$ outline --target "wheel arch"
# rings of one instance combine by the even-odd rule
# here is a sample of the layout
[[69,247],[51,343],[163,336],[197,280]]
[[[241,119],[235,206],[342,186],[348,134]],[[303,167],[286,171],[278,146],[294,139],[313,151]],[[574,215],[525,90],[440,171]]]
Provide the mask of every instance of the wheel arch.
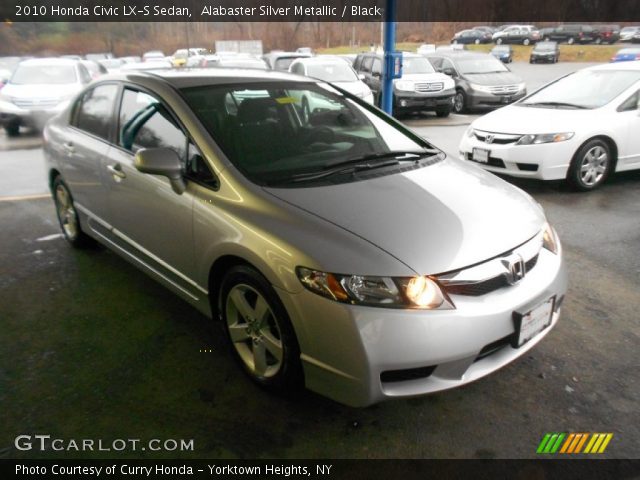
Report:
[[589,137],[584,140],[578,147],[575,151],[572,158],[572,162],[575,160],[578,153],[588,142],[595,140],[600,140],[606,143],[610,149],[612,157],[612,167],[610,171],[611,173],[615,172],[617,164],[618,158],[618,147],[616,141],[610,136],[606,134],[597,134]]

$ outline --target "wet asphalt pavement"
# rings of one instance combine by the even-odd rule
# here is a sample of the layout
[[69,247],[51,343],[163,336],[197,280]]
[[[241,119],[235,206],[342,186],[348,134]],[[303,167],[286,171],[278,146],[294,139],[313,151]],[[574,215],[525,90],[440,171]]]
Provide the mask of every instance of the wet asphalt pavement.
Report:
[[[262,392],[240,373],[218,331],[199,313],[108,250],[99,247],[74,252],[60,236],[52,203],[46,195],[43,166],[37,136],[11,140],[0,134],[0,338],[0,406],[5,421],[0,433],[0,457],[70,456],[53,452],[18,452],[12,448],[15,435],[45,433],[62,438],[194,438],[195,450],[176,454],[187,457],[280,458],[531,458],[545,432],[612,432],[614,436],[604,457],[637,458],[640,433],[638,422],[640,342],[640,171],[616,175],[598,191],[586,194],[572,193],[558,183],[514,182],[542,204],[562,240],[571,282],[558,326],[531,352],[493,375],[459,389],[420,398],[390,402],[363,409],[351,409],[307,392],[295,398],[282,398]],[[411,127],[451,150],[473,116],[438,120],[431,117],[406,119]],[[156,458],[175,454],[137,451],[121,456]],[[92,452],[72,456],[110,456]]]

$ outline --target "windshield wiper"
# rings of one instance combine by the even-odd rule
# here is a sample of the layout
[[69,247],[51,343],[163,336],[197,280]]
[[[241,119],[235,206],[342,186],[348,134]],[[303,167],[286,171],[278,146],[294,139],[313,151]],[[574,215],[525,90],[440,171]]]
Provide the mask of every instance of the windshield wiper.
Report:
[[570,103],[564,102],[560,102],[551,101],[547,102],[525,102],[521,105],[532,106],[539,106],[560,107],[564,107],[580,109],[590,109],[587,106]]
[[410,162],[417,163],[421,158],[434,156],[443,153],[438,150],[423,150],[425,151],[397,152],[386,152],[371,154],[355,157],[330,165],[324,167],[322,171],[293,175],[287,180],[295,183],[315,180],[325,178],[336,174],[353,173],[360,171],[396,165],[402,162]]

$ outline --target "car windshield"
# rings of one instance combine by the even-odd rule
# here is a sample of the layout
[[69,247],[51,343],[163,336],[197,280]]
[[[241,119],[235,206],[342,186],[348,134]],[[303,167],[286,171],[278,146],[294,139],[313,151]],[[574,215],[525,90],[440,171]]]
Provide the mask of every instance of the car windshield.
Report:
[[475,74],[492,73],[507,72],[509,71],[502,62],[488,55],[486,58],[470,58],[466,59],[462,58],[457,61],[458,69],[462,74]]
[[11,79],[11,83],[17,85],[40,84],[70,84],[77,82],[76,70],[74,66],[70,65],[25,65],[23,64],[18,66]]
[[533,94],[517,105],[528,106],[552,106],[562,108],[585,108],[590,109],[604,106],[634,84],[640,80],[640,71],[602,70],[582,70],[564,77]]
[[188,51],[186,50],[179,50],[174,54],[174,58],[182,59],[186,59],[188,56]]
[[430,63],[426,58],[422,57],[410,57],[404,56],[402,60],[402,68],[403,74],[419,74],[434,73],[435,71]]
[[344,61],[339,60],[331,63],[311,63],[307,64],[307,76],[329,82],[353,82],[358,80],[358,79],[355,73]]
[[556,44],[552,43],[540,42],[534,48],[535,51],[551,51],[555,50]]
[[275,60],[274,64],[274,68],[275,70],[286,71],[288,70],[291,64],[295,60],[300,57],[280,57]]
[[[435,154],[427,143],[409,131],[395,125],[384,116],[343,95],[326,83],[304,82],[271,82],[245,85],[212,85],[182,89],[183,94],[191,108],[233,164],[255,184],[274,186],[301,186],[296,179],[325,175],[337,168],[344,169],[346,164],[363,169],[363,163],[384,157],[393,163],[395,152],[402,152],[416,161],[427,154]],[[343,181],[353,181],[353,176],[343,177]]]

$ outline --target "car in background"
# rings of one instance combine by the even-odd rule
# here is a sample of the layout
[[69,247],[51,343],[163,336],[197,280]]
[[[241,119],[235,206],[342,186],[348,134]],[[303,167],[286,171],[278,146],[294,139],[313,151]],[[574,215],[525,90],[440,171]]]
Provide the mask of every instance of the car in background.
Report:
[[[393,81],[393,108],[394,116],[409,112],[434,111],[438,117],[445,117],[450,114],[452,106],[452,100],[455,93],[455,82],[446,75],[436,72],[426,57],[413,53],[402,52],[402,77]],[[383,54],[370,52],[359,54],[354,63],[354,68],[357,73],[364,76],[363,80],[373,92],[375,104],[381,106],[382,87],[381,82],[383,59]]]
[[612,172],[640,169],[640,61],[599,65],[580,70],[555,80],[517,103],[488,114],[474,121],[463,136],[459,149],[462,158],[493,172],[511,176],[547,180],[564,180],[578,190],[587,191],[599,187]]
[[279,51],[273,51],[262,56],[262,58],[269,68],[273,70],[282,71],[287,72],[292,62],[299,58],[307,58],[313,56],[309,53],[303,53]]
[[640,60],[640,47],[627,47],[621,49],[611,58],[610,62],[618,62],[635,61]]
[[[207,75],[185,69],[153,74],[119,75],[97,82],[80,94],[71,108],[48,124],[43,148],[46,172],[62,234],[71,246],[80,247],[92,239],[100,241],[199,310],[209,322],[218,322],[238,366],[257,386],[277,392],[293,393],[302,386],[356,408],[394,398],[407,398],[465,385],[526,356],[558,323],[567,287],[567,276],[561,243],[539,204],[527,194],[495,176],[452,159],[424,139],[380,111],[344,95],[323,82],[284,73],[210,70]],[[306,124],[290,99],[301,95],[316,95],[332,108],[312,116]],[[177,395],[188,395],[191,383],[186,380]],[[229,388],[240,386],[231,374],[226,381]],[[278,399],[262,397],[260,402],[272,404]]]
[[543,41],[537,43],[532,50],[529,59],[529,63],[556,63],[559,61],[560,51],[558,43],[553,41]]
[[351,66],[353,66],[353,64],[357,56],[357,54],[338,54],[335,56],[346,62]]
[[256,70],[268,70],[269,68],[265,61],[260,58],[250,54],[245,54],[241,53],[236,55],[227,55],[219,56],[217,63],[213,66],[227,68],[258,69]]
[[434,44],[422,44],[416,48],[416,53],[420,55],[425,55],[432,52],[436,51],[436,45]]
[[142,71],[149,70],[164,70],[173,68],[172,63],[164,58],[160,59],[150,59],[142,62],[136,63],[127,63],[123,65],[120,70],[123,71],[127,71],[138,70]]
[[[298,59],[293,62],[289,68],[289,72],[298,75],[305,76],[330,83],[360,98],[369,104],[373,104],[374,100],[372,91],[362,80],[351,66],[338,57],[327,55]],[[314,105],[314,97],[304,97],[299,99],[302,114],[307,116],[312,112]]]
[[514,53],[512,45],[496,45],[491,50],[490,54],[504,63],[511,63],[513,60],[513,53]]
[[107,53],[90,53],[85,55],[84,59],[88,61],[92,61],[96,62],[99,60],[113,58],[113,54],[111,53],[105,52]]
[[471,29],[478,30],[479,30],[487,33],[491,35],[492,35],[497,31],[496,28],[488,26],[476,26]]
[[123,63],[138,63],[142,62],[142,57],[138,56],[123,56],[125,57],[120,57],[120,61],[121,59]]
[[9,79],[19,64],[23,59],[23,57],[15,56],[10,57],[0,57],[0,90],[9,80]]
[[493,34],[492,39],[496,45],[507,44],[517,44],[528,45],[537,42],[540,38],[540,34],[536,27],[531,25],[514,25],[516,26],[511,26]]
[[85,85],[91,81],[91,76],[83,64],[77,61],[57,58],[28,59],[19,64],[8,82],[0,92],[0,124],[10,136],[17,136],[21,126],[38,129],[42,129],[47,121],[53,116],[64,110],[70,101]]
[[313,55],[313,49],[310,47],[300,47],[296,49],[296,53],[308,55]]
[[165,60],[165,56],[163,52],[158,50],[153,50],[151,51],[145,52],[142,56],[142,62],[152,61]]
[[466,52],[443,52],[428,55],[427,57],[435,69],[451,77],[455,83],[455,94],[453,102],[453,110],[457,113],[462,113],[468,110],[480,108],[495,108],[510,104],[520,99],[526,95],[526,86],[523,80],[512,72],[500,61],[491,55],[482,53]]
[[555,28],[550,32],[545,34],[543,38],[546,41],[555,41],[559,43],[563,43],[572,44],[577,43],[584,44],[596,42],[600,37],[599,32],[589,25],[571,24],[564,25],[561,25]]
[[103,75],[108,73],[108,71],[99,61],[85,60],[81,60],[80,63],[86,68],[90,75],[92,80],[97,78]]
[[491,34],[487,32],[480,30],[468,29],[456,33],[450,42],[453,44],[483,44],[491,42]]
[[631,42],[634,43],[640,43],[640,31],[638,32],[636,32],[631,39]]
[[60,58],[68,59],[72,60],[76,60],[78,61],[83,60],[83,57],[79,55],[71,54],[67,54],[69,55],[61,55]]
[[626,26],[621,29],[620,34],[620,41],[623,42],[631,42],[635,34],[640,33],[640,26]]
[[98,61],[99,64],[106,69],[108,73],[112,73],[119,70],[126,62],[121,58],[116,58],[112,59],[107,59]]
[[592,27],[598,32],[598,36],[595,41],[595,43],[602,43],[613,44],[620,40],[620,33],[621,29],[620,25],[596,25]]
[[208,50],[204,48],[190,48],[186,49],[179,49],[171,56],[171,61],[174,67],[183,67],[188,66],[188,62],[190,58],[194,57],[198,57],[207,54]]

